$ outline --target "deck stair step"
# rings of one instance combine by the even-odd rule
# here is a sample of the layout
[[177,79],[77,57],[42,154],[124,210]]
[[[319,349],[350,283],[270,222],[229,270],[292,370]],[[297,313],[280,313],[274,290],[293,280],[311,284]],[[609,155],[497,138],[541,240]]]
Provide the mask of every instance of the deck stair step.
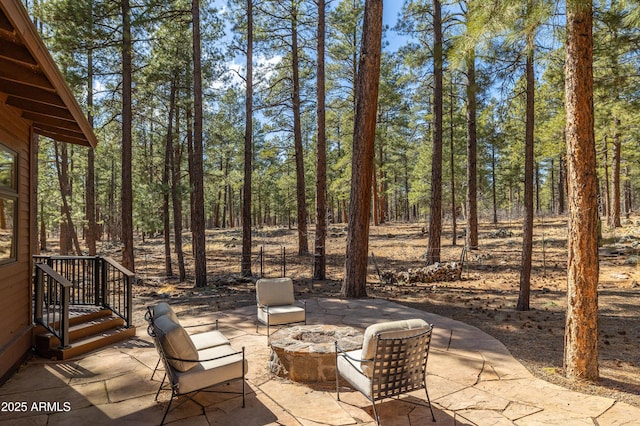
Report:
[[135,327],[126,328],[124,320],[107,309],[93,312],[71,315],[69,321],[69,345],[64,348],[60,347],[61,343],[58,338],[40,326],[37,330],[34,341],[37,353],[43,357],[64,360],[104,347],[135,335]]

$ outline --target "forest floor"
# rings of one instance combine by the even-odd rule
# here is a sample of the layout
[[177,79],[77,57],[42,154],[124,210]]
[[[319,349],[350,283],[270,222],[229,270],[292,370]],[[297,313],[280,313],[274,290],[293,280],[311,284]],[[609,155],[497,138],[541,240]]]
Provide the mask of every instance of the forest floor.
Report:
[[[623,228],[605,231],[600,256],[599,305],[600,330],[599,349],[600,381],[596,384],[572,382],[564,378],[562,370],[566,300],[567,218],[546,217],[535,219],[533,269],[531,281],[531,311],[521,312],[515,310],[518,297],[522,239],[522,223],[480,224],[480,249],[465,260],[461,281],[423,284],[382,284],[370,260],[367,290],[370,297],[389,299],[408,306],[452,318],[476,326],[499,340],[537,377],[582,392],[615,398],[640,407],[640,224],[640,217],[624,221]],[[239,277],[242,240],[240,229],[207,231],[209,287],[196,289],[190,281],[180,283],[176,278],[164,278],[163,238],[148,239],[136,243],[136,268],[139,281],[135,293],[136,312],[141,313],[145,305],[161,298],[169,298],[179,311],[220,310],[256,303],[253,283]],[[300,297],[339,297],[343,274],[346,232],[346,225],[330,225],[327,242],[327,281],[312,281],[313,256],[297,256],[297,231],[285,228],[267,228],[256,230],[253,236],[254,255],[253,274],[260,273],[259,250],[264,247],[263,275],[272,277],[281,275],[283,248],[286,254],[286,275],[294,279],[296,290]],[[402,271],[423,266],[427,240],[422,223],[394,223],[371,227],[369,248],[382,271]],[[441,260],[460,261],[464,239],[458,237],[458,245],[452,246],[450,225],[443,232]],[[189,238],[185,235],[185,253],[190,252]],[[313,227],[309,236],[309,247],[313,249]],[[187,274],[193,273],[192,265],[187,263]]]

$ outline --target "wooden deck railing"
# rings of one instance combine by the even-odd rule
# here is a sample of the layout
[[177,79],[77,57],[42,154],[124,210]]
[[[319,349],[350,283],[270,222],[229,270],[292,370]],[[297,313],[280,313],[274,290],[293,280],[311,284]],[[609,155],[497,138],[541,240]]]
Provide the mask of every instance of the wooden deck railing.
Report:
[[34,316],[35,322],[41,324],[60,339],[63,345],[68,344],[69,305],[92,305],[107,308],[125,320],[127,327],[132,326],[132,289],[135,278],[134,274],[112,259],[107,257],[93,256],[43,256],[34,256],[34,285],[35,297]]

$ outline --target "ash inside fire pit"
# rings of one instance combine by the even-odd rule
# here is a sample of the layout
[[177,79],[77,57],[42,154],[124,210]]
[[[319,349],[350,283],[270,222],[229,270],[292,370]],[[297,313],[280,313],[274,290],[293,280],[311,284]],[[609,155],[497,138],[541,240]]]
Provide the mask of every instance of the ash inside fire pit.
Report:
[[300,382],[319,382],[335,380],[335,340],[344,350],[353,350],[362,348],[363,334],[355,328],[343,326],[325,325],[302,325],[282,329],[272,334],[270,339],[271,355],[269,362],[269,368],[275,374]]

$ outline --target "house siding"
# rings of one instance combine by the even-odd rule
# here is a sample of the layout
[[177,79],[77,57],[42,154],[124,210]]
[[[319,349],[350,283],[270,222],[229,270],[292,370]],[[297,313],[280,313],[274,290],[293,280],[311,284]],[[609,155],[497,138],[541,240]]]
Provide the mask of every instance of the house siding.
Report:
[[31,273],[32,263],[31,206],[32,200],[31,187],[31,126],[25,121],[11,108],[0,102],[0,143],[10,148],[18,154],[18,187],[17,242],[16,261],[0,265],[0,311],[3,315],[2,324],[0,328],[0,382],[18,366],[30,352],[31,345],[32,315],[31,297],[32,293]]

